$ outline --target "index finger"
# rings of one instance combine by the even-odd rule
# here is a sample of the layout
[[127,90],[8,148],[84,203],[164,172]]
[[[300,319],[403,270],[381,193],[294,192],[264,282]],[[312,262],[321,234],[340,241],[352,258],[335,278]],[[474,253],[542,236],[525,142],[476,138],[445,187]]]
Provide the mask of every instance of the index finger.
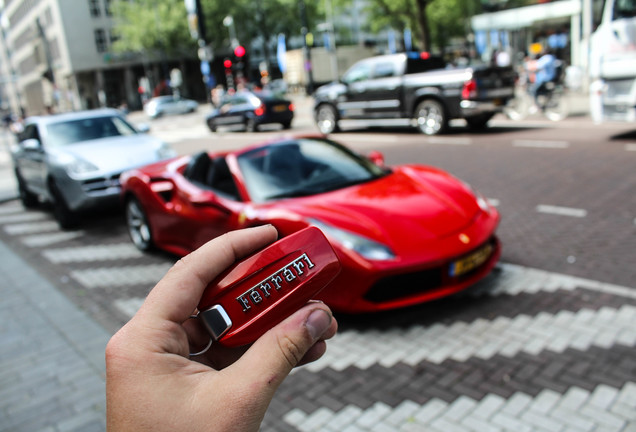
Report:
[[159,318],[179,323],[184,322],[194,311],[205,289],[212,280],[237,260],[259,249],[276,240],[278,234],[274,226],[269,225],[233,231],[225,234],[212,240],[178,261],[150,292],[139,312],[153,314]]

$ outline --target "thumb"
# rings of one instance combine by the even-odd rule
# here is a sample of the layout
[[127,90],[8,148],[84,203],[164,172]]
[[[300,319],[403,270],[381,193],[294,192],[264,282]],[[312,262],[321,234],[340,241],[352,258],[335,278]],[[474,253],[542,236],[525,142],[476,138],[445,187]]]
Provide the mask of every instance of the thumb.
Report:
[[316,302],[311,302],[271,329],[255,342],[241,358],[231,366],[239,375],[241,380],[253,387],[255,385],[265,392],[271,392],[270,397],[295,366],[318,359],[326,350],[325,340],[334,336],[337,330],[337,323],[330,310],[324,303]]

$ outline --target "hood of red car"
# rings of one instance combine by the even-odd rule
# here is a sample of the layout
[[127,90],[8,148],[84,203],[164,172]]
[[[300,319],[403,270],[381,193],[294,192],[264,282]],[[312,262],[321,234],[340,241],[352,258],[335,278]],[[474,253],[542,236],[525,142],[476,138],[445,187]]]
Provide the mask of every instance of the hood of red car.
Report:
[[404,166],[396,169],[390,174],[377,180],[331,192],[295,200],[295,211],[307,217],[314,217],[338,227],[358,233],[390,245],[395,242],[413,242],[446,236],[459,231],[469,225],[478,211],[479,207],[473,194],[460,182],[452,176],[432,168]]

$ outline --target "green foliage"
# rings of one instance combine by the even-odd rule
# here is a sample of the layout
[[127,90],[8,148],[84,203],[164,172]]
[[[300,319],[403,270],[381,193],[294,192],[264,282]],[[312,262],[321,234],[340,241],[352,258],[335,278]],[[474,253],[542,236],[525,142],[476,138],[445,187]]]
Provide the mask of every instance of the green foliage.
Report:
[[[113,2],[113,13],[115,24],[114,32],[118,39],[112,48],[117,52],[143,52],[151,56],[162,52],[169,56],[196,55],[197,43],[190,35],[184,0],[119,0]],[[250,41],[259,36],[273,37],[279,33],[290,35],[301,35],[299,6],[297,0],[201,0],[204,18],[207,43],[212,45],[216,52],[230,51],[230,38],[228,29],[223,23],[225,16],[233,16],[237,38],[241,44],[248,45]],[[309,28],[312,28],[317,16],[317,2],[306,1],[306,9]]]
[[120,0],[112,3],[112,11],[115,23],[113,31],[117,39],[113,46],[113,50],[120,53],[129,52],[142,52],[149,56],[157,58],[161,55],[174,56],[193,55],[196,51],[196,45],[190,36],[188,27],[186,10],[182,0],[144,0],[126,1]]
[[[377,34],[389,28],[402,31],[406,28],[411,28],[413,35],[413,43],[420,49],[427,47],[423,37],[427,30],[422,28],[422,23],[418,18],[418,3],[425,10],[431,41],[438,49],[442,49],[452,37],[464,37],[469,30],[469,18],[482,10],[479,2],[475,0],[368,0],[365,12],[368,18],[367,31]],[[342,8],[351,6],[354,0],[337,0],[337,4]]]

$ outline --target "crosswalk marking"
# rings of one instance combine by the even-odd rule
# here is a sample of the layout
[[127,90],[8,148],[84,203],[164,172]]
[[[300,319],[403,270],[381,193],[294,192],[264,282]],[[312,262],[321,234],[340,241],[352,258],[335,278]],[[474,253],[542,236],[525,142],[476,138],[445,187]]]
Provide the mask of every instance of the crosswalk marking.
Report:
[[144,256],[142,252],[135,247],[132,243],[120,243],[109,245],[100,245],[51,249],[43,251],[42,255],[50,261],[57,264],[61,263],[82,262],[102,261],[121,259],[140,258]]
[[429,327],[416,325],[406,329],[396,328],[384,331],[372,330],[361,332],[353,330],[340,332],[329,344],[329,348],[323,358],[306,366],[310,371],[317,371],[329,367],[341,371],[352,365],[364,369],[376,363],[388,368],[400,362],[415,366],[424,360],[438,364],[448,359],[464,361],[474,356],[483,359],[488,359],[496,355],[512,357],[521,352],[536,355],[545,350],[561,352],[568,348],[586,350],[591,346],[608,348],[615,344],[636,346],[636,306],[624,305],[619,309],[604,307],[599,310],[582,309],[577,312],[561,311],[554,315],[542,312],[533,317],[521,314],[514,318],[498,317],[493,320],[478,319],[471,323],[457,322],[451,325],[435,324]]
[[45,247],[82,237],[86,233],[83,231],[59,231],[55,232],[20,237],[21,242],[28,247],[40,248]]
[[41,221],[33,222],[29,222],[10,224],[5,225],[4,228],[5,232],[10,235],[21,235],[45,232],[57,231],[59,230],[59,226],[57,222],[52,220],[43,220]]
[[124,286],[144,284],[154,284],[159,281],[172,265],[168,263],[163,264],[137,265],[114,267],[105,267],[81,270],[74,270],[70,272],[70,276],[84,286],[89,289],[119,286]]
[[636,383],[628,382],[621,390],[601,384],[591,392],[582,388],[572,387],[563,395],[547,389],[533,397],[522,392],[516,392],[509,400],[491,393],[479,401],[463,395],[450,403],[437,398],[432,399],[423,405],[407,400],[394,408],[381,402],[376,403],[365,411],[351,404],[336,413],[325,406],[308,415],[299,409],[293,409],[283,416],[284,421],[302,432],[323,431],[357,431],[454,432],[546,431],[551,430],[592,431],[596,430],[627,431],[636,426],[636,415],[633,409],[636,398]]

